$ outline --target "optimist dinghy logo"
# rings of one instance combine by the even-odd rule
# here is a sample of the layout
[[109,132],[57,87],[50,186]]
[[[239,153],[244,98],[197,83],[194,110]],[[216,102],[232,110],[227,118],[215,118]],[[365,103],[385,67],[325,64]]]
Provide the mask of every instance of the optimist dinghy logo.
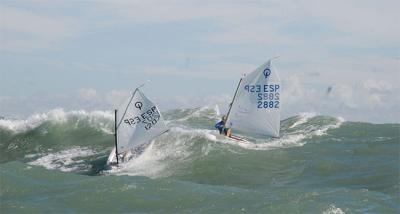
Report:
[[141,110],[143,105],[143,103],[139,101],[135,103],[135,107]]
[[263,73],[266,79],[271,73],[271,70],[268,68],[266,68],[263,72]]

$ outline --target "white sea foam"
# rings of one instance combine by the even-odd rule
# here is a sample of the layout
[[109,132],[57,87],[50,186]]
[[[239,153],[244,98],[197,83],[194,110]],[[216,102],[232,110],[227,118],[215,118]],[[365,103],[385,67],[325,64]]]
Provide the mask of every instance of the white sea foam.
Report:
[[63,123],[67,121],[72,117],[76,117],[89,120],[90,124],[92,124],[103,131],[107,133],[113,132],[107,128],[106,121],[111,121],[115,118],[111,112],[103,111],[95,111],[87,112],[83,110],[73,111],[67,111],[67,112],[62,109],[54,109],[46,113],[35,114],[23,120],[15,119],[0,119],[0,128],[6,129],[17,133],[24,132],[35,128],[47,121],[50,121],[59,123]]
[[[317,135],[321,135],[331,128],[339,127],[343,120],[339,118],[336,123],[334,121],[327,125],[322,125],[314,128],[312,124],[303,128],[297,128],[291,132],[284,131],[280,138],[270,138],[266,139],[254,138],[248,138],[249,142],[242,142],[228,138],[219,134],[217,130],[194,128],[182,124],[177,127],[172,127],[168,133],[157,138],[139,155],[129,161],[111,169],[105,172],[116,175],[130,175],[135,176],[139,175],[154,178],[165,177],[179,173],[180,167],[184,166],[185,162],[201,155],[206,156],[212,149],[221,149],[220,145],[227,144],[240,147],[245,149],[256,150],[270,150],[280,148],[285,148],[302,146],[307,143],[306,139]],[[305,123],[315,116],[315,114],[309,113],[304,113],[295,126]],[[201,117],[206,108],[202,108],[193,112],[196,116]],[[230,146],[224,148],[234,153],[242,152]],[[195,149],[191,146],[201,142],[200,146]],[[193,113],[186,117],[193,117]]]
[[[194,149],[193,151],[191,146],[195,144],[195,138],[205,138],[211,141],[215,140],[215,135],[210,134],[212,130],[195,129],[176,127],[171,129],[168,133],[157,138],[151,142],[147,148],[139,155],[125,163],[120,164],[116,167],[112,167],[109,171],[105,172],[116,175],[130,175],[135,176],[140,175],[152,178],[166,177],[176,173],[177,170],[193,157]],[[207,155],[211,149],[211,145],[206,143],[202,145],[200,152],[201,155]]]
[[[42,166],[48,169],[56,169],[67,172],[71,171],[75,171],[81,169],[85,169],[90,166],[84,164],[82,158],[90,156],[97,154],[95,151],[88,148],[82,147],[73,147],[73,148],[55,153],[51,153],[43,156],[35,160],[28,163],[28,164]],[[32,157],[32,154],[27,156]]]
[[[222,138],[215,137],[219,142],[232,144],[233,145],[237,145],[243,148],[255,150],[267,150],[279,148],[285,148],[303,146],[308,142],[305,140],[314,136],[320,136],[326,134],[327,130],[338,128],[345,121],[342,117],[337,117],[335,123],[326,125],[319,126],[315,126],[307,127],[307,129],[302,130],[302,129],[291,132],[282,132],[280,138],[257,139],[253,139],[247,142],[243,142],[227,138],[228,137],[220,137]],[[294,123],[290,128],[295,127],[306,122],[315,117],[316,113],[303,113],[299,120]],[[218,134],[215,135],[218,136]]]
[[[187,127],[174,129],[178,131],[182,133],[187,132],[196,133],[199,135],[201,135],[211,141],[216,141],[240,146],[247,149],[264,150],[279,148],[284,148],[291,147],[302,146],[306,143],[305,139],[310,138],[314,136],[320,136],[325,134],[328,130],[340,127],[341,124],[345,121],[343,118],[339,117],[336,118],[336,122],[326,125],[322,125],[318,126],[317,124],[313,125],[313,124],[303,129],[298,129],[297,127],[308,122],[313,118],[317,116],[317,113],[313,112],[303,112],[298,115],[297,121],[290,126],[289,129],[295,128],[295,130],[291,132],[282,132],[280,138],[259,139],[249,138],[250,140],[247,142],[243,142],[227,138],[228,137],[218,137],[220,136],[217,131],[212,130],[196,129],[187,128]],[[211,109],[210,107],[204,107],[197,110],[183,119],[184,120],[191,117],[197,117],[206,116],[201,113]],[[217,113],[219,109],[215,107],[213,110]]]
[[[242,142],[219,135],[217,130],[193,128],[183,123],[176,127],[171,127],[170,132],[159,137],[154,141],[138,156],[128,162],[112,168],[109,173],[120,175],[141,175],[153,178],[167,176],[174,173],[184,162],[192,157],[193,152],[200,152],[200,155],[207,155],[212,149],[220,147],[212,142],[238,146],[245,149],[258,150],[269,150],[279,148],[284,148],[302,146],[307,143],[307,138],[318,136],[325,134],[327,130],[339,127],[343,122],[344,118],[338,118],[334,121],[326,125],[310,124],[303,126],[299,126],[306,123],[316,115],[315,113],[302,113],[288,130],[282,130],[280,138],[269,138],[265,139],[246,137],[249,141],[247,142]],[[89,124],[102,129],[104,132],[111,133],[110,123],[114,118],[113,112],[97,111],[88,112],[84,111],[70,111],[66,112],[61,109],[55,109],[47,113],[33,115],[25,120],[0,120],[0,127],[5,127],[16,132],[27,130],[34,128],[46,121],[51,121],[63,123],[73,118],[78,120],[83,119],[89,121]],[[43,166],[49,169],[58,169],[62,171],[73,171],[87,167],[83,162],[82,157],[86,157],[97,153],[89,148],[74,147],[71,149],[42,156],[39,154],[37,159],[33,155],[26,158],[36,159],[29,164]],[[181,119],[185,120],[190,118],[205,117],[212,120],[217,114],[217,108],[204,107],[195,110],[189,115]],[[200,150],[192,151],[195,142],[200,142],[205,142],[201,144]],[[233,147],[227,147],[228,150],[234,152],[241,152]]]
[[215,105],[214,110],[216,114],[216,116],[220,116],[220,110],[218,105]]
[[[202,118],[215,119],[219,118],[219,108],[220,107],[216,106],[214,108],[207,106],[203,106],[205,107],[198,108],[193,110],[193,112],[186,116],[176,120],[174,121],[186,121],[193,118]],[[208,112],[209,111],[211,112]]]
[[158,177],[166,165],[159,159],[159,153],[161,152],[153,149],[153,144],[150,144],[144,151],[143,153],[127,162],[122,162],[117,166],[112,168],[107,172],[116,175],[128,175],[135,176],[140,175],[153,178]]
[[[192,139],[189,138],[201,137],[212,142],[216,142],[238,146],[246,149],[259,150],[269,150],[279,148],[286,148],[290,147],[303,146],[306,142],[303,141],[308,135],[304,133],[300,133],[286,134],[279,138],[259,139],[249,139],[249,141],[245,141],[243,142],[228,138],[219,134],[217,130],[195,129],[190,128],[186,127],[178,127],[170,129],[171,131],[177,133],[182,139],[186,138],[185,141],[188,142]],[[203,149],[204,154],[207,154],[212,148],[208,147]],[[313,133],[308,134],[313,136]],[[204,145],[210,145],[209,143]]]
[[140,155],[133,158],[127,162],[120,164],[116,167],[112,167],[107,173],[118,175],[127,175],[136,176],[140,175],[152,178],[167,177],[174,173],[174,169],[179,168],[178,163],[180,165],[184,163],[186,158],[187,158],[191,155],[191,151],[187,149],[187,147],[180,137],[176,137],[174,133],[168,133],[169,136],[160,137],[152,141],[149,145]]
[[285,148],[302,146],[306,143],[302,141],[305,137],[305,135],[303,134],[297,134],[293,135],[287,135],[283,136],[280,138],[272,138],[268,140],[261,143],[239,143],[239,145],[247,149],[262,150],[269,150],[279,148]]
[[331,204],[328,209],[327,208],[324,212],[323,210],[323,214],[345,214],[345,212],[341,210],[341,209],[337,207],[333,204]]
[[206,138],[206,139],[211,141],[215,141],[216,139],[215,133],[217,133],[217,131],[204,129],[197,129],[186,127],[174,127],[170,129],[171,131],[172,132],[177,134],[178,135],[186,135],[193,138],[194,137],[201,137]]
[[330,124],[323,127],[314,131],[313,134],[318,135],[316,136],[320,136],[326,134],[326,132],[330,129],[335,129],[340,127],[343,123],[344,121],[345,123],[345,119],[341,117],[337,117],[336,120],[338,121],[334,124]]
[[[306,136],[303,134],[296,134],[294,135],[287,135],[283,136],[280,138],[270,138],[265,140],[263,139],[258,139],[251,141],[239,141],[222,136],[221,138],[217,138],[218,142],[239,146],[246,149],[255,150],[270,150],[280,148],[284,148],[302,146],[306,143],[302,141],[305,137]],[[218,135],[218,133],[215,134]]]
[[310,119],[316,116],[316,113],[310,112],[303,112],[298,115],[300,119],[294,123],[294,124],[289,127],[292,128],[293,128],[301,124],[307,123],[306,122]]

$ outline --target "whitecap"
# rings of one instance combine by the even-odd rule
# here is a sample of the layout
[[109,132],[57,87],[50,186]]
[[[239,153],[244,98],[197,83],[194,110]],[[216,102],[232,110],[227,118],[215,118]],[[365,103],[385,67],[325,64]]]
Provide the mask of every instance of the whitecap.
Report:
[[99,153],[91,149],[84,147],[74,147],[69,149],[54,153],[46,154],[35,160],[28,163],[28,164],[33,165],[42,166],[48,169],[55,169],[67,172],[74,171],[84,168],[90,167],[83,162],[82,158],[92,156]]

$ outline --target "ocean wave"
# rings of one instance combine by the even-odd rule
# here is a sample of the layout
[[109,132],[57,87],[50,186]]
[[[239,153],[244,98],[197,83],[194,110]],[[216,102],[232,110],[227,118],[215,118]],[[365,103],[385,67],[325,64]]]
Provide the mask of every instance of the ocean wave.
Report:
[[298,120],[289,127],[292,128],[293,128],[301,124],[304,124],[305,123],[310,119],[316,116],[317,114],[313,112],[302,112],[304,113],[300,113],[297,117],[298,117]]
[[0,129],[11,131],[15,133],[19,133],[28,131],[36,128],[46,122],[64,123],[74,119],[83,119],[88,121],[92,125],[99,128],[105,132],[109,133],[113,132],[108,128],[107,124],[115,118],[112,112],[104,111],[94,111],[88,112],[83,110],[71,111],[65,111],[62,109],[54,109],[46,113],[35,114],[23,120],[17,119],[0,119]]
[[[318,115],[314,113],[305,113],[283,120],[281,124],[281,138],[265,138],[254,136],[242,136],[248,141],[239,142],[220,135],[213,127],[215,122],[219,117],[217,108],[204,107],[193,109],[178,109],[169,111],[165,113],[170,129],[168,133],[157,138],[139,155],[135,155],[132,160],[116,168],[112,168],[105,173],[124,175],[141,175],[149,177],[163,177],[178,173],[185,163],[207,156],[211,152],[227,152],[237,154],[245,152],[239,150],[269,150],[303,146],[314,137],[324,135],[328,130],[338,128],[344,121],[343,119]],[[110,151],[114,144],[112,138],[114,117],[112,112],[102,111],[65,111],[61,109],[56,109],[46,113],[33,115],[24,120],[10,120],[6,119],[0,120],[0,128],[4,130],[10,130],[15,134],[7,137],[7,141],[0,144],[6,148],[4,152],[20,154],[25,154],[22,159],[33,165],[40,165],[49,169],[57,169],[63,171],[72,171],[81,172],[93,167],[93,162],[83,160],[89,156],[95,156],[95,158],[101,158]],[[92,129],[101,131],[105,136],[97,137],[95,132],[90,133]],[[45,131],[38,128],[43,124],[47,124]],[[21,156],[11,154],[12,161]],[[50,138],[45,136],[52,136],[51,142],[43,143]]]
[[26,156],[26,158],[33,158],[37,156],[39,157],[35,160],[27,163],[33,165],[42,166],[48,169],[55,169],[66,172],[70,172],[85,171],[89,169],[91,166],[84,162],[84,158],[96,155],[99,153],[92,149],[83,147],[78,147],[74,146],[72,148],[58,152],[43,155],[37,154],[31,154]]
[[211,149],[210,144],[213,139],[213,135],[210,134],[211,130],[191,129],[187,129],[179,127],[170,128],[170,131],[154,140],[146,146],[140,154],[141,155],[132,154],[133,158],[126,157],[131,160],[113,167],[109,170],[105,171],[106,174],[121,175],[128,175],[135,176],[139,175],[152,178],[167,177],[177,173],[186,163],[202,156],[206,156]]
[[344,212],[339,208],[337,207],[333,204],[331,204],[327,209],[323,211],[323,214],[343,214],[346,212]]
[[[269,138],[257,136],[242,135],[249,142],[239,142],[220,135],[213,127],[215,122],[219,117],[214,109],[205,107],[194,109],[179,109],[166,112],[165,116],[169,123],[170,131],[158,137],[141,148],[137,153],[133,153],[130,161],[111,167],[106,165],[107,157],[114,145],[112,112],[103,112],[96,117],[94,112],[76,113],[81,111],[58,112],[53,116],[44,116],[36,122],[28,118],[26,124],[0,127],[0,163],[2,178],[6,185],[1,191],[4,196],[16,201],[6,200],[6,206],[10,207],[22,201],[36,201],[38,196],[48,201],[48,195],[56,195],[50,203],[63,203],[67,201],[80,204],[75,207],[84,207],[88,202],[105,205],[99,208],[100,212],[112,206],[104,203],[104,197],[112,204],[119,203],[122,193],[130,200],[124,213],[143,207],[143,199],[154,198],[160,206],[155,208],[152,200],[142,209],[143,213],[152,209],[157,212],[170,208],[169,212],[177,212],[170,206],[190,207],[182,212],[191,212],[194,200],[203,207],[220,206],[217,210],[227,210],[227,212],[293,212],[344,213],[350,212],[399,213],[398,196],[399,187],[397,178],[398,168],[399,124],[375,124],[344,121],[344,118],[319,115],[315,113],[302,113],[281,121],[281,138]],[[48,211],[48,204],[44,204],[43,212]],[[215,211],[215,207],[201,211]],[[37,203],[29,204],[37,209]],[[158,203],[160,196],[165,201]],[[285,206],[290,202],[294,202],[291,206]],[[105,127],[106,131],[102,131],[100,127]],[[102,175],[92,177],[85,175]],[[97,191],[93,197],[93,190]],[[232,208],[232,204],[239,205]]]

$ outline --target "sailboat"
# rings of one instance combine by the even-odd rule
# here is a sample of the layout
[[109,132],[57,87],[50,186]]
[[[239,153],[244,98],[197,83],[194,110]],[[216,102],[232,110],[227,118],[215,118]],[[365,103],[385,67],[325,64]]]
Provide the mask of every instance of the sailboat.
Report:
[[158,136],[168,131],[166,124],[157,106],[149,99],[145,95],[140,89],[143,85],[136,89],[128,99],[124,103],[121,108],[114,111],[115,124],[114,127],[115,147],[108,157],[107,164],[111,165],[121,163],[127,155],[130,152],[135,148],[149,142]]
[[[229,109],[226,120],[225,126],[231,129],[234,134],[237,131],[248,134],[256,135],[260,136],[279,137],[280,126],[281,90],[281,82],[277,71],[272,64],[272,59],[259,67],[254,71],[241,78],[239,82]],[[241,140],[241,138],[236,136],[232,136],[233,139]]]

